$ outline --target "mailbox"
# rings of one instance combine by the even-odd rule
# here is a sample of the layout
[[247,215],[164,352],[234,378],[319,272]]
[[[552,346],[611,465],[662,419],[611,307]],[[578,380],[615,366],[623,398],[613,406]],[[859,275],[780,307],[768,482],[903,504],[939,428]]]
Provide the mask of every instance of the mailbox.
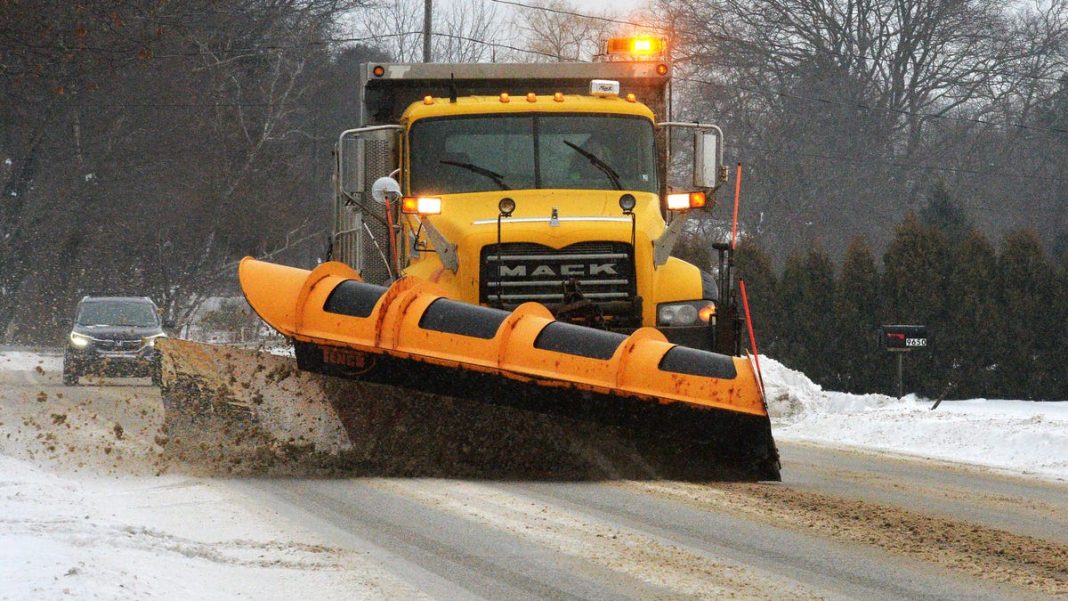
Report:
[[883,325],[881,329],[881,343],[886,350],[900,352],[926,348],[928,342],[927,327],[922,325]]

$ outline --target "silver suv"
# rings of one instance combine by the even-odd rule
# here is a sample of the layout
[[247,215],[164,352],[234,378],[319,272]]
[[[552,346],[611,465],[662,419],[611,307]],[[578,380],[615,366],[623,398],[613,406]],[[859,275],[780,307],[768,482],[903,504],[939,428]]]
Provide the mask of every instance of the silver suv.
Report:
[[166,336],[157,306],[148,297],[96,297],[86,296],[79,302],[72,330],[68,337],[63,366],[63,384],[77,385],[80,376],[90,374],[113,376],[151,377],[154,384],[160,384],[160,365],[158,353],[154,347],[156,340]]

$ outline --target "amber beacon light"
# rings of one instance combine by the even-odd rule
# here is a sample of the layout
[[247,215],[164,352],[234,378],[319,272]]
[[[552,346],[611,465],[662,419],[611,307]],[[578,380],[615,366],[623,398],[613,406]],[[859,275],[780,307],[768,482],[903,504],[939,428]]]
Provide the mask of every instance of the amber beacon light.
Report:
[[666,39],[648,36],[637,36],[635,37],[625,37],[609,38],[607,42],[607,54],[614,57],[628,56],[636,58],[645,57],[652,57],[662,55],[666,50]]

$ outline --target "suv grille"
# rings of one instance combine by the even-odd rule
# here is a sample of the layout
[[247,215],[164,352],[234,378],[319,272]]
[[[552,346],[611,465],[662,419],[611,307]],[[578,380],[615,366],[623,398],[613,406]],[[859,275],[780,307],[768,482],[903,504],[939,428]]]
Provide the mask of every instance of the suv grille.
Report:
[[140,349],[142,345],[140,338],[131,340],[95,340],[94,345],[98,350],[105,351],[136,351]]
[[583,242],[559,249],[533,243],[504,243],[500,245],[500,261],[496,243],[484,246],[481,253],[480,284],[480,302],[512,309],[523,302],[536,301],[551,307],[562,302],[564,283],[573,278],[577,281],[584,296],[597,303],[617,301],[630,302],[636,295],[633,254],[630,244],[615,242]]

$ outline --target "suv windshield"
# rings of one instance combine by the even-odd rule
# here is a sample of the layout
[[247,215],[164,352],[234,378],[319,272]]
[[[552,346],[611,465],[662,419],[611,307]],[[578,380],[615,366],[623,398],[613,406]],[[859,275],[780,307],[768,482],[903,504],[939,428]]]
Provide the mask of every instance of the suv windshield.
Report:
[[125,326],[147,327],[156,326],[159,322],[154,306],[145,302],[103,301],[89,301],[82,304],[76,320],[76,324],[89,326],[94,325]]
[[642,117],[612,115],[539,113],[535,114],[450,117],[420,120],[412,126],[410,133],[412,194],[441,194],[516,189],[616,189],[658,192],[653,124]]

